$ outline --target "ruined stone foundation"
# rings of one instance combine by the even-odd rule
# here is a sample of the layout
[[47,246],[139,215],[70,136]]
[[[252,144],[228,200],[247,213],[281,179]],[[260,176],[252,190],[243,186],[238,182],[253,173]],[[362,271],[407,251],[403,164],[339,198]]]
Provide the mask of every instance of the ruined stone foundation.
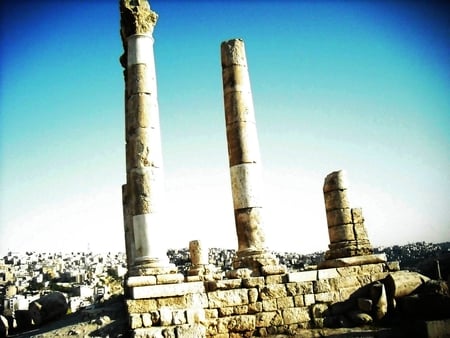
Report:
[[371,283],[385,278],[396,265],[385,263],[376,263],[357,266],[342,267],[287,273],[287,274],[217,280],[163,284],[130,287],[129,292],[132,297],[126,301],[130,324],[134,337],[210,337],[223,338],[261,336],[271,334],[302,335],[307,333],[307,329],[331,326],[342,320],[342,310],[331,305],[346,301],[362,287]]

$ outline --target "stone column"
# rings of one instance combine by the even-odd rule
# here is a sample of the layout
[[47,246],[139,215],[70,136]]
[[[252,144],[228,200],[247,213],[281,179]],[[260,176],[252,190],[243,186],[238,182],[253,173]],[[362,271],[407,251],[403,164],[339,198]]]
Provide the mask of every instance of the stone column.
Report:
[[[168,262],[168,258],[161,244],[161,230],[163,226],[163,219],[161,215],[164,197],[162,152],[161,148],[159,114],[157,98],[156,79],[153,49],[153,29],[157,20],[157,14],[151,10],[147,1],[122,0],[120,4],[121,14],[121,36],[125,52],[121,59],[122,65],[125,69],[125,81],[126,85],[125,96],[126,161],[127,183],[123,192],[124,200],[124,215],[126,231],[127,254],[133,256],[127,259],[132,266],[129,270],[129,275],[146,275],[171,271],[176,268]],[[167,266],[168,270],[160,269]]]
[[341,170],[329,174],[325,179],[323,189],[330,242],[329,249],[324,256],[327,260],[339,258],[372,255],[373,250],[368,238],[364,223],[364,219],[362,215],[362,209],[358,208],[351,208],[347,194],[348,185],[345,172]]
[[187,281],[193,281],[206,280],[219,279],[219,276],[215,275],[216,269],[214,265],[209,264],[208,248],[204,246],[202,242],[198,240],[193,240],[189,242],[189,251],[190,255],[191,265],[187,273]]
[[260,157],[254,109],[244,44],[241,39],[234,39],[221,43],[221,56],[225,114],[229,161],[233,199],[235,222],[238,241],[237,259],[233,263],[234,268],[246,267],[252,269],[254,275],[262,272],[258,269],[262,266],[279,264],[275,258],[266,251],[263,229],[262,204],[262,177],[260,163]]

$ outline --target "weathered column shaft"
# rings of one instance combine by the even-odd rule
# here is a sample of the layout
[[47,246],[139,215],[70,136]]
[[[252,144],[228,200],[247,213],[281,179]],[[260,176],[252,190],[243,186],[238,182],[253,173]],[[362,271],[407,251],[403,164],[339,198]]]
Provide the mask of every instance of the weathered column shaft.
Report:
[[262,185],[259,148],[251,89],[244,44],[241,39],[234,39],[222,43],[221,48],[222,71],[226,125],[230,171],[236,227],[238,242],[238,255],[248,253],[264,251],[265,240],[262,228],[262,212],[261,189]]
[[157,97],[156,76],[153,49],[153,41],[152,32],[157,20],[157,15],[150,8],[147,2],[143,1],[135,3],[129,0],[121,0],[121,32],[125,53],[120,60],[125,68],[125,80],[126,84],[125,95],[126,162],[127,178],[127,184],[123,191],[124,201],[124,216],[126,236],[127,253],[131,256],[127,261],[134,266],[148,268],[157,267],[169,262],[161,245],[160,230],[163,226],[161,214],[164,201],[163,168],[159,116]]
[[323,189],[330,242],[329,249],[326,254],[327,259],[365,255],[373,253],[364,225],[364,220],[361,208],[351,208],[347,194],[348,185],[344,171],[336,171],[328,175],[325,179]]

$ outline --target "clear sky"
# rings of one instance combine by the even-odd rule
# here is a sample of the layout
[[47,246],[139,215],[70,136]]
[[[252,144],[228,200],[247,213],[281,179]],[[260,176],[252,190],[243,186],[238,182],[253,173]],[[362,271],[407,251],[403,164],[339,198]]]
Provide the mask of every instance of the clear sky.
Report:
[[[431,3],[407,2],[329,1],[155,1],[150,5],[159,15],[154,37],[166,189],[166,237],[161,239],[168,248],[187,247],[189,240],[200,239],[211,247],[237,248],[234,224],[226,141],[220,59],[220,42],[239,37],[245,40],[261,150],[265,193],[265,229],[268,247],[272,250],[306,252],[326,250],[329,243],[322,191],[323,180],[332,170],[345,169],[349,177],[351,206],[363,208],[368,232],[373,246],[423,241],[450,241],[450,7]],[[2,1],[0,7],[1,48],[0,71],[0,255],[8,250],[71,251],[77,250],[110,251],[124,250],[121,185],[125,183],[124,84],[119,58],[122,52],[119,30],[118,1],[45,1]]]

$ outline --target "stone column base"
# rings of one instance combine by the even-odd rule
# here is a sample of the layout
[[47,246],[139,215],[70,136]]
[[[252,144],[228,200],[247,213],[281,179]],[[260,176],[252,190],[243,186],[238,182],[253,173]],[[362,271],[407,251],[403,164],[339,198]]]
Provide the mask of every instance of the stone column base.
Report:
[[329,244],[329,250],[325,254],[325,259],[327,260],[332,259],[349,257],[358,256],[369,255],[373,254],[373,249],[368,240],[361,240],[355,241],[345,241],[334,243]]
[[223,278],[222,273],[216,271],[219,270],[214,265],[208,264],[200,264],[196,265],[192,265],[187,272],[186,282],[201,281],[206,281],[219,280]]
[[[262,250],[260,251],[238,251],[233,261],[233,268],[235,269],[227,273],[227,277],[231,278],[235,275],[239,278],[238,276],[249,274],[253,277],[280,274],[285,274],[287,270],[285,265],[280,265],[278,259],[270,253],[266,251]],[[250,270],[247,272],[243,271],[245,270]]]

